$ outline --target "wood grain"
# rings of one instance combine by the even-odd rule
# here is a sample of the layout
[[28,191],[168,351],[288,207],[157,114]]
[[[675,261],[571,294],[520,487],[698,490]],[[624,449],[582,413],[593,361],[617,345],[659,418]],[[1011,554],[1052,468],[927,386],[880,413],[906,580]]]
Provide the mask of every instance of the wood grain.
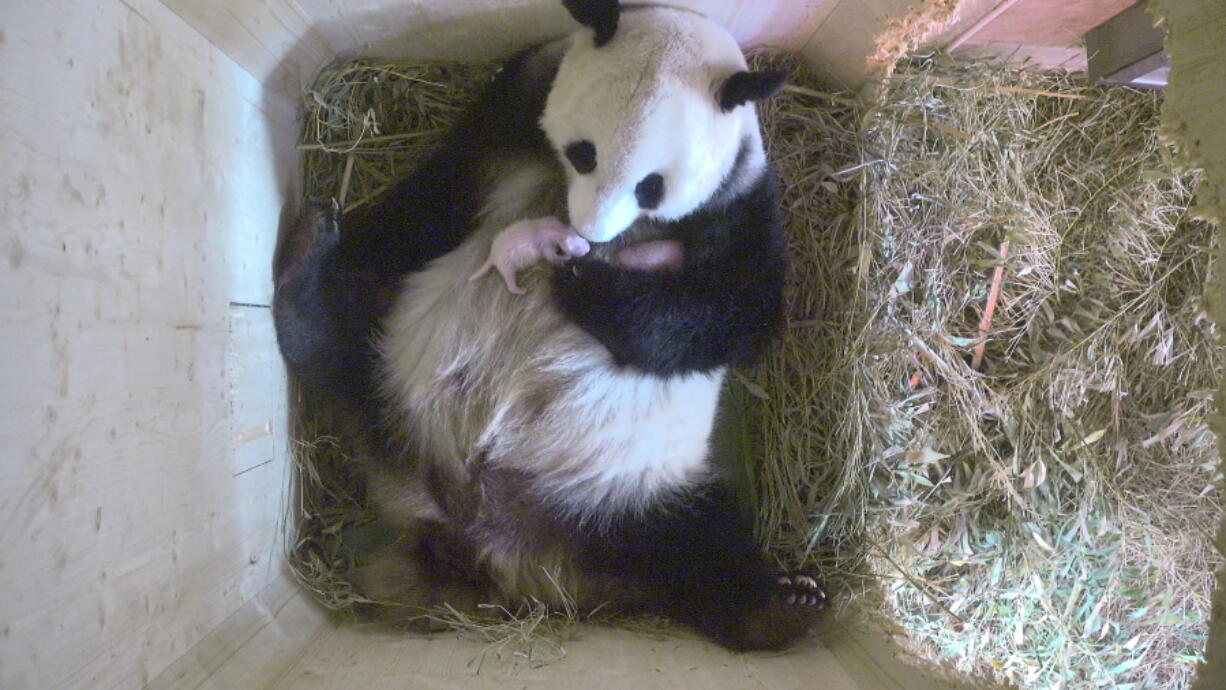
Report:
[[[7,5],[0,29],[0,153],[0,241],[6,259],[0,280],[5,322],[0,341],[0,440],[7,455],[0,474],[0,688],[140,687],[263,588],[281,568],[280,522],[286,483],[284,384],[272,345],[269,310],[230,304],[267,304],[270,294],[268,266],[284,192],[294,186],[293,105],[268,94],[258,82],[156,0],[51,0]],[[272,420],[272,433],[239,446],[235,435]]]

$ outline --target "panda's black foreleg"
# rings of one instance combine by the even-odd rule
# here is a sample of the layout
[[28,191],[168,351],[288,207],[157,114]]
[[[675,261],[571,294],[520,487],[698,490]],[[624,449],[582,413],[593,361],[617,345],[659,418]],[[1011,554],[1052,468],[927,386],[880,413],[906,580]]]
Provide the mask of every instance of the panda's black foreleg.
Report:
[[446,135],[432,154],[406,177],[373,201],[344,214],[344,231],[338,251],[342,261],[350,267],[389,276],[400,277],[423,268],[425,264],[459,247],[474,229],[482,202],[500,174],[533,160],[556,164],[556,157],[538,124],[561,55],[541,48],[524,51],[507,61]]
[[474,228],[494,162],[505,159],[520,160],[526,155],[554,159],[537,123],[560,55],[547,50],[527,51],[509,61],[432,154],[399,182],[369,202],[341,215],[334,204],[310,204],[282,239],[274,265],[274,313],[279,344],[290,371],[305,385],[364,406],[374,401],[374,339],[383,320],[400,294],[404,277],[460,246]]
[[370,404],[375,387],[373,379],[376,356],[372,341],[401,291],[404,277],[459,246],[471,228],[477,210],[471,194],[463,193],[475,186],[476,162],[447,149],[435,154],[404,181],[374,201],[342,216],[334,203],[310,204],[286,233],[274,264],[274,314],[279,344],[290,371],[304,384],[357,404]]
[[784,278],[783,241],[770,180],[763,179],[761,193],[718,213],[703,212],[677,223],[674,232],[684,245],[685,256],[680,270],[649,271],[629,270],[594,260],[576,262],[572,268],[554,271],[553,294],[560,311],[606,346],[617,362],[660,377],[712,370],[720,366],[749,364],[761,355],[778,332],[783,318],[782,294]]
[[826,604],[826,596],[816,579],[804,574],[785,573],[772,566],[758,548],[729,487],[710,485],[682,499],[616,521],[590,537],[583,554],[589,565],[627,583],[629,587],[653,593],[656,611],[695,629],[728,648],[739,650],[784,648],[805,634]]

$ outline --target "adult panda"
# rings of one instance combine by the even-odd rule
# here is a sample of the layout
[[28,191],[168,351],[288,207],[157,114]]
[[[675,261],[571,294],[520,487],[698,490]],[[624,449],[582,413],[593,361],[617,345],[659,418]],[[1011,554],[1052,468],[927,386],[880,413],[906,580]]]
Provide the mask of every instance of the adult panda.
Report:
[[[322,207],[306,212],[278,250],[274,307],[279,343],[290,370],[306,385],[331,393],[354,414],[371,446],[362,461],[369,493],[401,538],[371,557],[354,578],[371,599],[401,604],[386,610],[407,620],[425,606],[445,603],[467,612],[486,602],[513,610],[529,597],[558,606],[564,591],[582,611],[603,607],[667,615],[734,649],[782,648],[806,633],[826,597],[813,577],[779,572],[761,555],[727,485],[710,465],[709,439],[725,369],[759,357],[780,326],[784,262],[778,197],[752,103],[775,92],[785,75],[749,71],[739,47],[725,30],[696,12],[661,6],[621,6],[608,0],[563,2],[583,28],[568,38],[524,53],[508,62],[433,156],[379,202],[343,216]],[[484,264],[501,231],[555,217],[566,220],[592,249],[551,269],[528,271],[521,296],[494,279],[468,280]]]

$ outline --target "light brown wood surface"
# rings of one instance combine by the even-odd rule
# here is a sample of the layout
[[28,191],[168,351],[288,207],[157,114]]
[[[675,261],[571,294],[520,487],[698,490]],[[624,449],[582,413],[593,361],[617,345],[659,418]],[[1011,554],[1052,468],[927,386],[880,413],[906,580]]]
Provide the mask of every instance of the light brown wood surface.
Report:
[[[284,383],[269,316],[269,262],[282,204],[297,197],[298,87],[335,55],[398,50],[417,57],[481,57],[565,32],[572,24],[551,0],[492,0],[217,0],[46,0],[7,3],[0,17],[0,225],[0,299],[4,300],[0,379],[0,688],[154,688],[613,687],[940,688],[894,660],[889,644],[861,634],[832,635],[790,656],[732,655],[704,642],[591,627],[569,643],[567,658],[547,667],[471,670],[482,645],[447,636],[413,639],[335,625],[285,578],[282,559],[288,483]],[[1226,108],[1221,36],[1226,9],[1218,0],[1165,0],[1173,65],[1167,130],[1210,172],[1199,200],[1221,218],[1226,198],[1226,153],[1218,114]],[[745,39],[805,45],[808,59],[848,86],[865,75],[862,59],[880,25],[913,4],[903,0],[814,0],[802,3],[695,0]],[[1220,615],[1204,688],[1225,667]],[[1224,299],[1209,305],[1222,324]]]
[[[1226,3],[1216,0],[1160,0],[1155,3],[1157,15],[1163,18],[1167,32],[1166,51],[1172,63],[1163,111],[1163,131],[1177,147],[1185,163],[1205,170],[1197,197],[1199,215],[1218,221],[1218,228],[1215,269],[1205,292],[1207,310],[1221,332],[1226,331],[1226,241],[1226,128],[1222,125],[1226,106],[1226,14]],[[1200,667],[1193,690],[1215,690],[1221,687],[1226,676],[1226,570],[1218,569],[1205,662]],[[1222,379],[1216,398],[1218,410],[1209,423],[1217,435],[1222,457],[1226,457],[1226,378]],[[1224,515],[1217,534],[1218,549],[1226,549],[1226,519]]]
[[283,373],[273,345],[269,309],[270,298],[269,261],[284,190],[293,183],[294,105],[268,97],[262,85],[156,0],[47,0],[6,4],[0,19],[0,231],[3,328],[0,338],[0,444],[0,688],[140,687],[278,576],[287,476]]
[[[577,26],[557,0],[233,0],[201,3],[190,0],[161,0],[263,83],[287,92],[335,56],[369,55],[395,59],[495,59],[523,47],[562,36]],[[904,16],[909,9],[923,6],[923,0],[663,0],[659,3],[698,10],[725,26],[747,47],[769,46],[800,51],[831,83],[854,90],[867,78],[871,71],[864,58],[873,47],[873,39],[890,20]]]

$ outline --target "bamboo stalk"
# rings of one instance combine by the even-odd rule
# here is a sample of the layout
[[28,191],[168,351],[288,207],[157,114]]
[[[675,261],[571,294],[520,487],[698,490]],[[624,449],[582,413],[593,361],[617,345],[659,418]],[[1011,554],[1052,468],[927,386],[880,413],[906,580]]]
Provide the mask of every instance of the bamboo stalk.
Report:
[[994,270],[992,282],[984,313],[979,325],[979,342],[974,351],[971,365],[973,369],[978,370],[981,364],[986,346],[987,338],[994,312],[999,296],[1001,283],[1003,278],[1004,262],[1008,254],[1009,240],[1004,240],[1001,244],[999,254],[1000,261]]

